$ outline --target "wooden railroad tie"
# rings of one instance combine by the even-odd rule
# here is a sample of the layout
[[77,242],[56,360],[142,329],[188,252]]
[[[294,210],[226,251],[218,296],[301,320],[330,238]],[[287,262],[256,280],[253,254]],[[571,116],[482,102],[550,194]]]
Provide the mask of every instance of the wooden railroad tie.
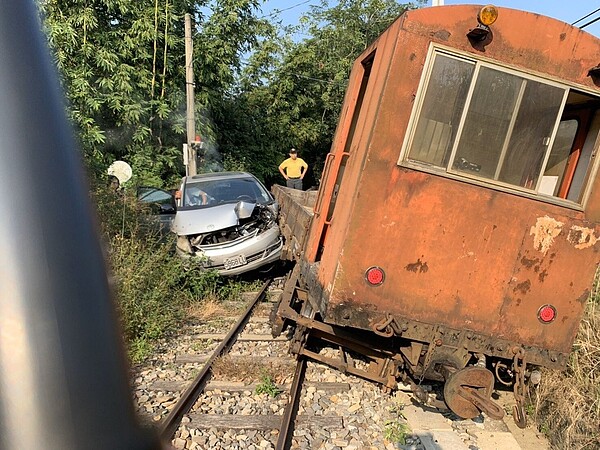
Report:
[[[214,428],[221,429],[232,429],[241,430],[245,429],[258,430],[268,430],[279,429],[282,419],[282,415],[238,415],[202,414],[192,413],[187,415],[191,421],[185,424],[187,428],[206,429]],[[311,429],[344,429],[342,417],[334,415],[325,415],[321,416],[315,415],[299,415],[297,418],[297,424],[301,426],[310,426]]]

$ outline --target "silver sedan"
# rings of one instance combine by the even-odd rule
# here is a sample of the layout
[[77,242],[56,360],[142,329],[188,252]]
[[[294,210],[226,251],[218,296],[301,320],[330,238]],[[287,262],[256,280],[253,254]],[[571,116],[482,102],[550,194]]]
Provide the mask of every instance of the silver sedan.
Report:
[[178,195],[178,206],[171,230],[177,234],[177,252],[181,257],[198,259],[207,268],[216,269],[221,275],[235,275],[266,266],[280,259],[283,243],[277,222],[278,206],[275,200],[258,179],[249,173],[241,172],[220,172],[184,177]]

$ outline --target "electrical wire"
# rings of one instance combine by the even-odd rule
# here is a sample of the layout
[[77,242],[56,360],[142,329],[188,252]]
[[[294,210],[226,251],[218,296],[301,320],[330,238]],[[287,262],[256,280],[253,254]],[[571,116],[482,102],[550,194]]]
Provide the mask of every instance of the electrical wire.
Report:
[[582,29],[598,21],[599,19],[600,21],[600,17],[598,17],[589,22],[585,24],[578,28]]
[[[600,11],[600,8],[599,8],[594,11],[584,16],[572,23],[570,24],[573,25],[574,25],[583,20]],[[582,28],[588,25],[590,23],[586,24],[579,28]],[[592,23],[594,22],[589,22]],[[598,20],[597,18],[596,20]]]
[[332,80],[328,80],[311,77],[302,75],[296,73],[292,74],[292,75],[298,78],[301,78],[319,82],[329,84],[340,84],[345,83],[348,81],[346,80],[338,80],[340,81]]
[[263,18],[272,17],[277,15],[285,11],[287,11],[296,8],[312,1],[313,0],[305,0],[301,2],[293,5],[289,7],[282,9],[276,9],[272,12],[268,14],[262,16],[261,19]]

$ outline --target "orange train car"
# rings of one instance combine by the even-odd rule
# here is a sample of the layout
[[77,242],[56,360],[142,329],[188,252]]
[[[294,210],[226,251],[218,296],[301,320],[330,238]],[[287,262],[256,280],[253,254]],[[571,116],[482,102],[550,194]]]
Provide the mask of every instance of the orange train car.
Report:
[[[399,378],[412,382],[416,390],[419,379],[443,380],[445,404],[460,416],[471,419],[483,411],[493,417],[501,417],[504,411],[489,398],[496,382],[514,387],[516,401],[515,420],[524,427],[523,396],[526,383],[539,381],[538,367],[565,368],[600,258],[600,184],[597,179],[600,124],[600,40],[584,31],[551,18],[512,9],[463,5],[410,10],[397,19],[354,63],[339,122],[316,197],[275,186],[289,258],[296,260],[275,315],[274,333],[291,323],[296,326],[294,351],[393,388]],[[325,358],[309,344],[314,338],[340,346],[340,359]]]

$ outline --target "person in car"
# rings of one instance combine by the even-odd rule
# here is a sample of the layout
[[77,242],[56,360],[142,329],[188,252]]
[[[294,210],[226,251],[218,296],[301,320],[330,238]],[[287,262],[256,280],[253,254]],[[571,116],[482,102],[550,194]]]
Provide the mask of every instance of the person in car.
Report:
[[303,186],[302,180],[306,174],[308,167],[307,163],[303,159],[298,157],[296,149],[292,148],[289,153],[290,157],[282,162],[279,166],[279,171],[286,180],[287,187],[302,190]]
[[209,198],[206,192],[200,189],[195,189],[189,196],[188,204],[192,206],[205,205],[207,205],[209,201]]

